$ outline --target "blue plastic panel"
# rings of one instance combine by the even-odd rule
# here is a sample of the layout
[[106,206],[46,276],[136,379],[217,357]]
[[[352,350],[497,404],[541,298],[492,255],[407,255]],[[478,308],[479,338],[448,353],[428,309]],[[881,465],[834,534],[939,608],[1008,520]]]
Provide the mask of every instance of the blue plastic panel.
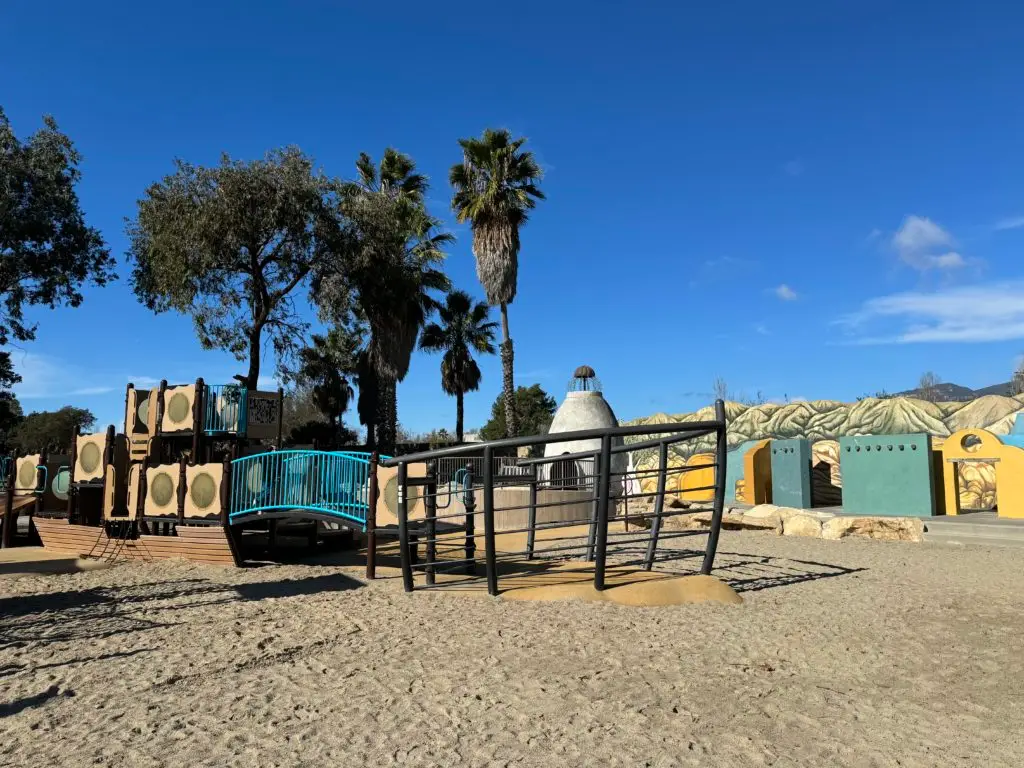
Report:
[[845,513],[877,516],[928,517],[935,514],[935,494],[931,453],[931,437],[926,434],[906,434],[900,435],[841,437],[840,442],[840,463],[843,485],[843,509]]
[[775,505],[807,509],[811,507],[811,447],[808,439],[772,440],[771,447],[772,486],[772,500]]

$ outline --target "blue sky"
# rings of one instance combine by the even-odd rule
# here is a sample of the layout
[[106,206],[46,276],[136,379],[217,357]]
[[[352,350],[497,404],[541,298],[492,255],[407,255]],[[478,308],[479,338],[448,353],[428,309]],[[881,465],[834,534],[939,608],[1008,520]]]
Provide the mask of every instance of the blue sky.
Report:
[[[447,168],[459,158],[456,139],[499,125],[526,136],[546,171],[546,200],[523,232],[518,296],[510,311],[518,384],[539,383],[559,398],[572,369],[584,362],[595,367],[620,418],[690,410],[708,402],[714,377],[723,376],[735,392],[770,397],[849,399],[879,389],[908,389],[927,368],[949,381],[976,387],[1007,380],[1024,346],[1024,191],[1023,6],[1014,3],[610,2],[429,3],[257,2],[98,3],[8,1],[0,11],[0,102],[21,137],[37,129],[42,113],[52,113],[85,156],[80,196],[87,215],[120,258],[126,248],[123,222],[148,184],[170,171],[173,157],[213,164],[222,152],[249,159],[281,145],[298,144],[332,175],[351,175],[358,151],[379,155],[388,144],[410,153],[433,181],[430,203],[458,237],[446,266],[456,284],[479,296],[468,229],[454,224],[448,208]],[[14,352],[24,382],[17,390],[27,411],[73,403],[91,408],[103,423],[120,423],[125,382],[227,380],[246,368],[224,354],[200,351],[188,318],[148,313],[123,281],[89,293],[81,308],[32,313],[40,324],[38,339]],[[418,354],[399,392],[400,421],[416,431],[453,425],[455,404],[440,391],[438,358]],[[467,398],[467,426],[482,425],[500,386],[500,363],[483,359],[483,389]],[[68,342],[85,329],[104,329],[83,347]],[[148,352],[142,340],[157,337],[161,346]]]

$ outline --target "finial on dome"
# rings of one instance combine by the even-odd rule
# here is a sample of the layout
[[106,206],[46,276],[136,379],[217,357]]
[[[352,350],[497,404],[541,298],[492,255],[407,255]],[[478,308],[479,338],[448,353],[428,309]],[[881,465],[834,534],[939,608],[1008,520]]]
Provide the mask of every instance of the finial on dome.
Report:
[[597,392],[601,391],[601,383],[597,376],[593,368],[587,365],[581,365],[576,369],[568,386],[568,391],[592,391]]

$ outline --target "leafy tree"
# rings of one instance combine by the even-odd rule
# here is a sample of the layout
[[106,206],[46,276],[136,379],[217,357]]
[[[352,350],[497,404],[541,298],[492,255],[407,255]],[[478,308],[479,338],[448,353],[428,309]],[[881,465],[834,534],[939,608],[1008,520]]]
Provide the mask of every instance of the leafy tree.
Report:
[[9,436],[12,431],[23,419],[23,412],[20,404],[13,392],[0,392],[0,445],[6,453]]
[[[23,313],[26,306],[40,305],[52,308],[62,305],[77,306],[84,300],[80,289],[87,283],[103,285],[113,278],[113,261],[98,230],[86,225],[75,189],[80,177],[78,167],[81,157],[68,137],[60,131],[53,117],[44,116],[43,127],[23,142],[16,137],[4,112],[0,108],[0,346],[11,340],[28,341],[34,339],[36,326],[26,324]],[[20,380],[15,376],[8,352],[0,351],[0,387],[8,387]]]
[[[264,334],[268,337],[280,362],[294,353],[307,328],[295,308],[295,296],[307,284],[316,265],[328,255],[343,252],[344,227],[336,214],[337,184],[313,171],[313,160],[294,147],[270,152],[262,161],[237,162],[224,155],[219,166],[209,168],[176,161],[174,172],[148,188],[128,229],[133,288],[141,301],[155,312],[174,310],[191,316],[203,348],[226,350],[249,366],[243,383],[255,389],[259,377]],[[334,300],[342,303],[346,297],[336,293]]]
[[474,303],[469,295],[462,291],[450,291],[447,296],[445,304],[438,309],[441,324],[433,323],[426,326],[420,340],[420,347],[429,352],[444,352],[441,363],[441,375],[442,389],[448,394],[456,397],[457,404],[456,441],[463,442],[464,414],[464,394],[469,391],[476,391],[479,387],[481,375],[478,365],[471,355],[473,351],[482,354],[494,354],[494,332],[498,325],[488,320],[489,308],[484,302]]
[[490,419],[480,431],[480,437],[484,440],[493,440],[508,437],[530,436],[546,434],[550,426],[556,407],[556,401],[542,389],[538,383],[527,388],[520,386],[515,390],[516,412],[520,417],[517,433],[509,435],[505,418],[507,411],[504,406],[504,392],[497,398],[492,406]]
[[314,444],[321,450],[335,450],[355,445],[358,439],[354,431],[341,425],[336,425],[317,420],[312,420],[292,428],[288,434],[286,445],[309,445]]
[[516,296],[520,229],[527,221],[529,212],[544,195],[538,186],[543,174],[531,152],[522,150],[526,138],[512,139],[510,131],[486,129],[480,139],[471,138],[458,140],[463,152],[463,161],[451,167],[449,179],[454,192],[451,204],[459,222],[470,222],[473,233],[473,251],[476,259],[477,273],[490,304],[500,306],[502,334],[501,355],[502,360],[505,419],[510,436],[519,432],[515,408],[513,364],[513,343],[509,333],[507,308]]
[[371,448],[376,447],[376,426],[380,409],[379,386],[377,375],[366,350],[362,350],[357,356],[356,367],[356,377],[358,392],[357,407],[360,423],[366,427],[367,433],[367,446]]
[[1024,394],[1024,359],[1018,365],[1011,378],[1009,390],[1009,394],[1012,396],[1016,396]]
[[21,452],[37,452],[45,449],[51,453],[70,453],[73,432],[78,428],[84,433],[89,432],[95,424],[96,420],[90,410],[67,406],[55,411],[32,412],[24,418],[11,433],[9,442]]
[[297,380],[311,387],[313,401],[332,426],[338,426],[354,394],[350,381],[356,370],[356,360],[361,340],[359,329],[336,326],[325,335],[313,334],[310,345],[299,351],[300,369],[293,375]]
[[338,296],[354,296],[356,314],[368,323],[367,358],[376,380],[376,444],[384,451],[394,450],[397,434],[397,383],[405,379],[420,330],[438,304],[431,291],[447,291],[451,284],[439,267],[444,257],[443,247],[454,239],[450,234],[438,230],[439,222],[428,214],[422,201],[427,181],[415,173],[412,159],[389,148],[378,170],[367,155],[362,154],[356,164],[360,179],[347,185],[340,209],[349,226],[348,251],[339,263],[325,267],[315,281],[317,302],[323,311],[334,312]]

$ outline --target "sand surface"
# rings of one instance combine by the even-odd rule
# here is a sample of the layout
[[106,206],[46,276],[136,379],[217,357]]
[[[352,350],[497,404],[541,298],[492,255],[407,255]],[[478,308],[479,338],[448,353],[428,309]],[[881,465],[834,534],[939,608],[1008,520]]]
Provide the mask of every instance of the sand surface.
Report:
[[1024,766],[1024,550],[787,538],[760,533],[724,532],[717,573],[743,595],[743,604],[635,608],[600,602],[524,602],[433,592],[405,595],[394,577],[364,585],[357,571],[322,565],[271,566],[239,570],[172,562],[127,564],[83,574],[0,576],[0,765],[48,766],[559,765],[684,766]]

